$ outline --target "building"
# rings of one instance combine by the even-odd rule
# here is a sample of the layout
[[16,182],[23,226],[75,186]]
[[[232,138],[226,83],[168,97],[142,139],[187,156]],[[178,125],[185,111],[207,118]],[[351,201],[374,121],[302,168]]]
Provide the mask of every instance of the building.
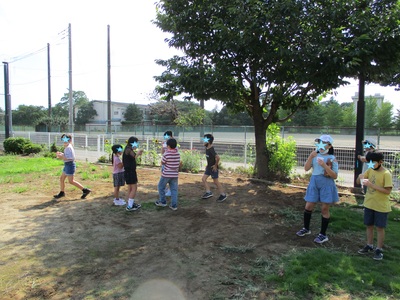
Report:
[[[126,103],[111,101],[111,126],[120,126],[122,121],[124,121],[124,114],[129,104],[134,104],[142,111],[143,115],[143,121],[149,120],[149,106],[140,104],[130,103]],[[108,121],[108,101],[100,100],[93,100],[93,108],[96,110],[97,114],[90,123],[86,124],[87,130],[96,130],[104,129],[104,126],[106,126]]]

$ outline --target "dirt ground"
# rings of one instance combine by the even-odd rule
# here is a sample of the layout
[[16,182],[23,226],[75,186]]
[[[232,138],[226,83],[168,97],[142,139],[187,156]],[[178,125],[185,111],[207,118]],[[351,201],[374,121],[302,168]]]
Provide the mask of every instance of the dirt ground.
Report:
[[[175,299],[274,299],[273,286],[248,272],[259,258],[271,260],[291,250],[320,246],[313,243],[314,235],[299,239],[294,233],[302,227],[302,214],[304,207],[304,189],[279,184],[271,185],[231,173],[222,173],[220,179],[228,194],[228,199],[222,203],[217,203],[215,186],[211,185],[215,196],[206,200],[199,199],[204,191],[200,174],[181,173],[179,179],[179,206],[177,211],[157,207],[153,204],[157,197],[156,187],[160,174],[159,168],[138,168],[139,181],[137,201],[142,204],[142,210],[135,212],[127,212],[124,207],[112,206],[112,182],[110,178],[93,181],[83,180],[79,174],[76,178],[94,191],[84,200],[80,200],[80,191],[67,183],[66,197],[59,201],[52,200],[52,195],[58,193],[58,176],[54,174],[28,176],[24,182],[0,186],[1,235],[0,240],[0,299]],[[324,247],[337,247],[354,251],[359,247],[347,236],[332,235]],[[320,218],[317,212],[312,221],[312,232],[318,233]],[[25,185],[30,189],[20,193],[14,192]],[[352,196],[342,196],[341,201],[352,201]],[[126,199],[126,187],[122,189],[122,198]],[[106,167],[102,166],[95,172],[100,172]]]

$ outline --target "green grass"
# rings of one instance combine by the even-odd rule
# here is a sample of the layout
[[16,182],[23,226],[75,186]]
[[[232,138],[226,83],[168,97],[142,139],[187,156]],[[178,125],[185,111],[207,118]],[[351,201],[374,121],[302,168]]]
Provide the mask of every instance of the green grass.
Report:
[[7,176],[12,176],[18,174],[24,174],[39,173],[46,172],[54,170],[54,167],[58,166],[61,168],[63,165],[62,161],[54,159],[47,158],[41,157],[33,157],[35,158],[9,155],[4,156],[0,156],[0,166],[1,164],[0,173],[0,178]]

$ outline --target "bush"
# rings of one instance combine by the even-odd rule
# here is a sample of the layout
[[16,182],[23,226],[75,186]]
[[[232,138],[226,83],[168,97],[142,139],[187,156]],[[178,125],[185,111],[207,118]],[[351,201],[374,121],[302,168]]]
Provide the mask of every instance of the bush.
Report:
[[30,154],[35,154],[39,153],[43,150],[43,146],[37,144],[29,143],[30,144],[25,144],[23,147],[23,154],[29,155]]
[[59,146],[59,148],[55,143],[55,142],[51,145],[50,150],[50,152],[54,153],[58,152],[62,152],[64,151],[64,147],[63,146]]
[[269,157],[269,165],[268,165],[270,173],[275,175],[275,179],[283,181],[288,181],[292,170],[297,164],[296,157],[296,144],[294,140],[290,137],[284,141],[279,135],[280,130],[279,126],[275,124],[271,124],[268,128],[267,137],[267,141],[266,150]]
[[17,137],[18,138],[11,137],[6,139],[5,139],[3,143],[5,153],[10,154],[23,154],[24,152],[24,146],[27,145],[32,144],[30,140],[25,138]]
[[201,161],[202,156],[201,155],[197,150],[183,150],[185,151],[180,151],[180,154],[182,166],[182,171],[188,172],[197,173],[200,171]]

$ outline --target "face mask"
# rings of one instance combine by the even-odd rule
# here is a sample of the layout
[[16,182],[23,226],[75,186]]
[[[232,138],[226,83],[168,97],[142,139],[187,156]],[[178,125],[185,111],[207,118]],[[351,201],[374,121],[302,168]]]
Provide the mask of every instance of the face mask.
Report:
[[329,149],[324,149],[326,150],[321,151],[323,150],[319,150],[319,153],[322,154],[327,154],[329,151]]
[[378,170],[381,166],[381,164],[378,164],[378,167],[372,169],[374,170]]

